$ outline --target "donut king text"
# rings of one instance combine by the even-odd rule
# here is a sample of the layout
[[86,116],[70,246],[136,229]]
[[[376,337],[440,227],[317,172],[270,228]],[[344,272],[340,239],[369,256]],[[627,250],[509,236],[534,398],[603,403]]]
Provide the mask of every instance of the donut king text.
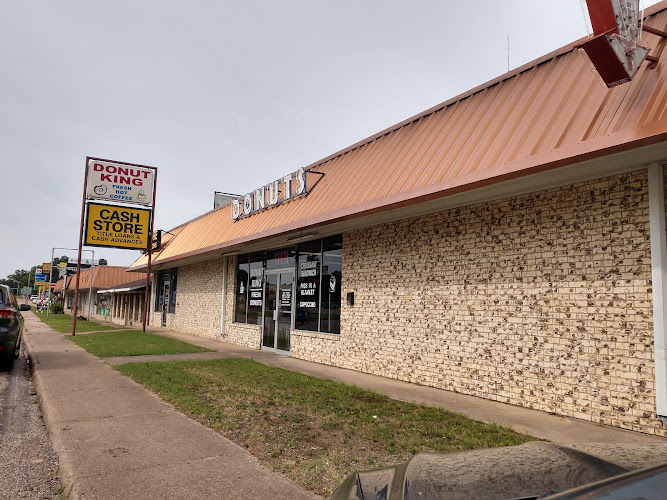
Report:
[[150,220],[150,210],[120,206],[89,203],[88,205],[84,245],[134,249],[147,249]]
[[88,182],[86,190],[86,197],[90,199],[104,200],[116,203],[125,203],[147,205],[152,205],[153,199],[154,173],[153,168],[90,159],[88,166]]
[[262,210],[287,200],[307,193],[306,178],[306,171],[302,168],[297,171],[247,194],[239,200],[232,200],[231,208],[232,212],[232,219],[236,220],[241,217],[249,215],[254,212]]

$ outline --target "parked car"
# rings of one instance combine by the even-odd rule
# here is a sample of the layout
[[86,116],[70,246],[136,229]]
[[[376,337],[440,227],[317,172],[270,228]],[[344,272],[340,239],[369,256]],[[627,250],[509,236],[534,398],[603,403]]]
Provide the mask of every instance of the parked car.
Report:
[[35,304],[37,304],[38,300],[38,296],[36,295],[32,295],[29,297],[29,301]]
[[[460,499],[475,498],[493,500],[519,499],[523,500],[550,499],[583,499],[632,500],[640,498],[650,500],[667,498],[667,464],[628,474],[623,458],[629,454],[620,448],[620,463],[614,463],[614,458],[607,455],[600,456],[567,446],[537,441],[514,446],[442,453],[419,453],[407,462],[398,465],[353,473],[335,490],[330,500],[365,500]],[[616,478],[609,483],[608,478]]]
[[10,369],[13,365],[14,359],[18,357],[23,331],[24,321],[20,311],[26,311],[31,309],[31,305],[23,304],[19,305],[14,295],[8,286],[4,285],[0,285],[0,363],[4,369]]

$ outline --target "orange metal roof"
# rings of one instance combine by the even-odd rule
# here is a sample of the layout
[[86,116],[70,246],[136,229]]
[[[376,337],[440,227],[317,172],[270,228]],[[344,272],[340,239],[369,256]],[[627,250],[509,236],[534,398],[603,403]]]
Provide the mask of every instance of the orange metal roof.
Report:
[[[105,289],[135,281],[141,277],[145,280],[146,273],[137,274],[136,272],[128,272],[126,267],[120,266],[96,266],[96,267],[82,271],[80,276],[79,285],[80,289],[90,287],[91,273],[93,277],[92,288],[99,289]],[[68,277],[67,291],[74,291],[76,284],[76,275]]]
[[[667,140],[667,107],[666,50],[654,70],[645,61],[631,83],[607,89],[584,55],[576,47],[583,39],[443,103],[307,167],[325,174],[313,188],[320,176],[311,171],[307,175],[309,194],[233,221],[227,205],[171,230],[174,235],[152,259],[156,265],[213,252],[300,229],[319,226],[427,201],[509,179]],[[662,30],[667,29],[667,0],[649,9],[646,24]],[[645,32],[641,43],[654,50],[661,38]],[[143,255],[129,269],[146,269],[147,258]]]

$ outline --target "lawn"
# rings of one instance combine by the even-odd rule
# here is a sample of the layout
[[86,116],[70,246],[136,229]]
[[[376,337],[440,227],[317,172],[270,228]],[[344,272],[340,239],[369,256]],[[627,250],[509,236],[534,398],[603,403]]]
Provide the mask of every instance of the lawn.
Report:
[[116,330],[97,332],[68,338],[84,349],[99,357],[131,356],[205,352],[213,352],[212,350],[194,345],[175,339],[137,330]]
[[[35,313],[37,318],[39,319],[55,330],[61,333],[71,333],[72,328],[73,316],[66,314],[57,314],[49,313],[49,316],[47,320],[47,313],[41,311]],[[121,328],[119,326],[107,323],[99,323],[92,321],[77,319],[76,331],[79,332],[100,331],[107,330],[115,330]]]
[[247,449],[269,468],[279,471],[311,491],[328,497],[342,480],[353,471],[401,463],[419,451],[448,451],[519,444],[534,439],[495,424],[485,424],[443,409],[397,401],[376,393],[340,383],[316,378],[265,365],[247,359],[221,359],[208,361],[134,363],[115,366],[116,369],[149,388],[189,416],[216,430],[226,437]]

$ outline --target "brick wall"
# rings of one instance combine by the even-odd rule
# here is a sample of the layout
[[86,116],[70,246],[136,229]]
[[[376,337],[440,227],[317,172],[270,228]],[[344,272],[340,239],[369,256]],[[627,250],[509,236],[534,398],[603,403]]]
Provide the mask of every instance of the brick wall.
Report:
[[355,291],[355,306],[343,306],[341,336],[292,332],[292,356],[314,361],[648,433],[667,435],[655,412],[651,282],[647,176],[646,170],[464,208],[360,230],[344,235],[343,292]]
[[[223,282],[223,259],[219,259],[178,267],[175,314],[167,314],[167,328],[204,337],[219,338],[221,329],[221,306]],[[154,321],[153,326],[159,326],[161,322],[161,313],[154,313]],[[152,303],[154,307],[154,298]]]

